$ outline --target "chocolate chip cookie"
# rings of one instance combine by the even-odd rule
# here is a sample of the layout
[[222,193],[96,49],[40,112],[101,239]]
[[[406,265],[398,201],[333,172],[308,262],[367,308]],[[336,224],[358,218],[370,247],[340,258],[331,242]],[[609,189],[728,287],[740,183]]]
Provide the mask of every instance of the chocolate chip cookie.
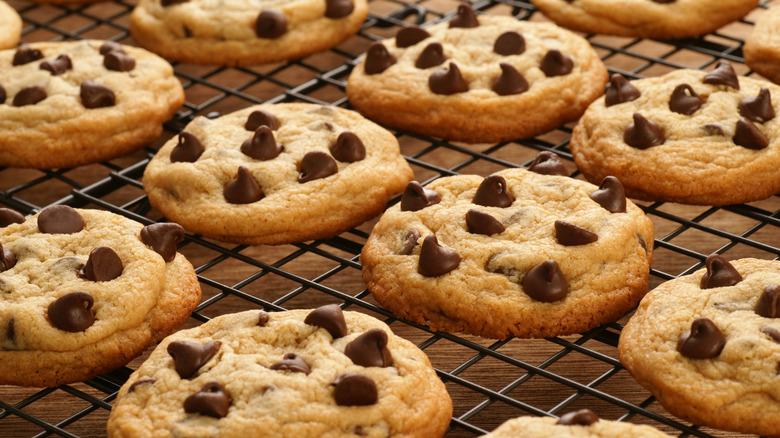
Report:
[[744,42],[743,51],[745,62],[751,69],[772,81],[776,83],[780,83],[780,8],[773,7],[763,11],[763,14],[757,19],[751,32]]
[[162,123],[173,116],[184,101],[183,90],[170,65],[163,59],[145,50],[103,41],[85,40],[74,42],[54,42],[23,44],[16,49],[0,51],[0,165],[17,167],[56,168],[70,167],[111,159],[140,148],[158,137],[162,131]]
[[584,38],[552,24],[523,21],[507,16],[477,15],[469,5],[461,4],[452,19],[424,29],[416,26],[402,28],[395,37],[371,45],[362,61],[352,70],[346,90],[350,102],[367,117],[390,126],[432,136],[473,143],[502,141],[529,137],[546,132],[580,116],[590,102],[600,95],[608,78],[606,70],[598,55]]
[[483,438],[514,438],[518,437],[531,438],[545,438],[554,437],[558,438],[575,437],[608,438],[640,437],[645,438],[669,438],[669,435],[649,426],[613,421],[602,420],[593,412],[587,409],[583,409],[564,414],[558,419],[550,417],[532,417],[528,416],[515,418],[507,421]]
[[176,249],[176,244],[184,239],[184,231],[179,225],[165,223],[146,226],[113,213],[58,205],[49,207],[19,223],[14,221],[0,230],[0,295],[0,383],[30,386],[53,386],[87,379],[124,365],[150,345],[166,336],[183,324],[199,301],[201,292],[193,267]]
[[614,175],[622,182],[629,196],[646,200],[711,205],[724,205],[748,202],[768,197],[780,191],[780,119],[776,118],[776,106],[780,98],[780,87],[768,82],[736,75],[732,66],[722,60],[711,71],[678,70],[659,77],[629,81],[618,75],[612,77],[604,97],[597,100],[590,106],[573,130],[570,147],[577,166],[590,181],[596,183],[607,175]]
[[621,333],[619,344],[619,356],[622,363],[641,384],[650,390],[670,413],[698,424],[731,431],[761,435],[773,435],[780,431],[780,388],[778,372],[780,361],[780,262],[754,259],[742,259],[729,262],[719,255],[707,257],[705,268],[662,284],[648,294]]
[[141,45],[171,60],[203,64],[236,65],[244,66],[295,59],[333,47],[357,32],[368,14],[368,0],[256,0],[233,0],[227,8],[224,3],[205,0],[141,0],[132,13],[130,27],[131,34]]
[[253,106],[213,120],[202,117],[195,118],[180,135],[164,145],[146,168],[143,181],[151,204],[169,218],[193,232],[220,240],[248,244],[277,244],[331,237],[356,226],[381,213],[392,196],[401,192],[413,176],[411,169],[400,153],[397,140],[391,133],[354,112],[335,107],[298,103]]
[[620,182],[612,177],[606,178],[599,187],[568,177],[557,157],[538,161],[529,169],[506,169],[489,176],[465,175],[441,178],[424,187],[415,181],[408,185],[399,204],[387,210],[374,228],[362,252],[363,277],[377,301],[398,316],[439,330],[468,333],[491,338],[520,337],[545,337],[582,332],[603,323],[615,320],[637,304],[646,291],[653,244],[652,224],[639,208],[625,198]]
[[22,28],[22,22],[21,18],[14,8],[13,8],[4,1],[0,0],[0,29],[3,29],[0,33],[0,49],[6,49],[15,47],[19,40]]
[[424,353],[411,343],[395,335],[378,319],[356,312],[343,312],[338,305],[329,305],[313,310],[296,310],[281,312],[250,311],[220,316],[199,327],[179,332],[165,339],[120,390],[108,422],[108,437],[151,436],[256,436],[260,429],[263,437],[408,437],[433,438],[442,437],[452,415],[452,402]]

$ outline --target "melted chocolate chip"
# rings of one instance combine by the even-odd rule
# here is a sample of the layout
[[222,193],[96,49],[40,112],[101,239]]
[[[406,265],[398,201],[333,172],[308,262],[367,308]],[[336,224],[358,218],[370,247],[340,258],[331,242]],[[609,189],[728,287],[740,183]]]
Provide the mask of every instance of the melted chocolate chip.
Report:
[[418,266],[418,273],[427,277],[435,277],[443,275],[457,268],[460,263],[461,259],[460,255],[454,250],[440,246],[435,235],[431,234],[425,238],[421,247]]
[[39,67],[40,69],[48,71],[53,75],[59,75],[64,73],[68,70],[72,69],[72,62],[68,55],[62,54],[54,60],[47,60],[42,62]]
[[109,41],[104,42],[99,49],[99,53],[102,55],[105,55],[110,52],[114,52],[125,53],[124,49],[121,44],[114,41]]
[[260,200],[264,198],[264,194],[261,188],[255,179],[246,167],[240,166],[237,172],[237,176],[226,183],[223,190],[223,195],[227,202],[234,204],[249,204]]
[[116,97],[112,90],[108,87],[90,80],[85,80],[80,87],[80,95],[82,103],[86,108],[96,108],[114,106],[116,101]]
[[345,336],[347,332],[346,324],[341,307],[336,304],[330,304],[318,308],[309,313],[305,319],[304,323],[317,326],[323,328],[329,332],[334,340],[335,339]]
[[264,311],[260,311],[258,315],[258,321],[257,326],[258,326],[262,327],[266,325],[270,318],[267,312]]
[[318,179],[325,178],[338,172],[338,166],[334,159],[327,153],[320,151],[313,151],[307,153],[303,158],[300,165],[300,175],[298,179],[298,183],[304,183]]
[[738,78],[731,64],[724,60],[720,60],[717,64],[716,68],[705,75],[702,83],[714,85],[724,85],[732,87],[738,90],[740,89]]
[[186,413],[194,413],[219,418],[227,416],[232,400],[230,395],[224,385],[218,382],[208,382],[203,386],[201,390],[187,397],[184,402],[183,406]]
[[367,50],[364,70],[366,75],[371,75],[381,73],[398,61],[387,49],[381,42],[375,42],[371,44]]
[[665,142],[665,135],[663,130],[660,126],[644,117],[639,112],[633,113],[633,121],[626,128],[623,138],[625,143],[637,149],[646,149],[650,147],[661,145]]
[[103,65],[109,70],[121,72],[125,72],[133,70],[135,68],[136,62],[133,57],[119,51],[109,51],[104,56]]
[[5,271],[13,267],[16,263],[16,257],[14,253],[6,248],[5,249],[1,243],[0,245],[0,272]]
[[178,142],[171,152],[170,157],[170,162],[194,162],[201,156],[205,149],[205,148],[198,138],[192,133],[188,131],[181,131],[178,136]]
[[557,262],[553,260],[546,260],[533,268],[528,272],[522,282],[522,286],[526,294],[535,300],[545,302],[554,302],[563,299],[568,293],[568,282],[561,271]]
[[510,206],[514,202],[515,198],[507,187],[507,183],[504,177],[499,175],[490,175],[481,182],[472,201],[475,204],[484,206],[505,208]]
[[590,198],[596,202],[604,208],[612,213],[626,213],[626,200],[624,188],[618,179],[613,176],[607,176],[602,181],[598,189],[590,194]]
[[573,62],[572,58],[556,49],[551,49],[546,53],[541,62],[540,69],[544,72],[547,77],[559,76],[569,74],[573,68]]
[[178,224],[170,222],[158,223],[148,225],[143,228],[140,233],[140,238],[145,245],[151,246],[153,250],[161,256],[165,262],[170,262],[174,260],[177,250],[177,245],[184,240],[185,234],[183,227]]
[[18,107],[28,105],[32,105],[37,103],[43,100],[47,97],[47,93],[45,89],[39,86],[29,86],[20,90],[16,95],[13,100],[12,105]]
[[588,409],[581,409],[576,411],[570,412],[560,417],[556,424],[561,425],[570,426],[575,425],[588,426],[600,420],[599,418],[595,413]]
[[441,201],[441,196],[435,190],[424,188],[418,181],[411,181],[406,187],[402,196],[400,207],[401,211],[417,211],[432,205],[437,204]]
[[605,104],[607,107],[635,100],[641,96],[641,92],[623,76],[619,74],[613,74],[610,79],[605,91]]
[[448,95],[469,91],[469,84],[461,74],[459,69],[455,63],[451,62],[448,68],[441,68],[436,70],[430,75],[428,83],[431,91],[436,94]]
[[91,311],[94,301],[93,297],[89,293],[82,291],[75,291],[67,294],[57,299],[50,304],[47,311],[50,322],[56,327],[62,330],[70,332],[80,332],[85,330],[91,326],[95,320],[94,316]]
[[148,378],[141,378],[132,383],[128,389],[128,393],[131,393],[135,391],[136,387],[145,384],[154,384],[156,381],[156,379],[146,377]]
[[396,35],[396,47],[400,48],[404,48],[412,46],[431,36],[427,31],[420,27],[415,25],[411,25],[400,29]]
[[272,39],[280,37],[287,32],[287,21],[286,17],[282,12],[275,9],[266,9],[261,11],[255,22],[255,33],[260,38],[267,38]]
[[78,211],[70,206],[62,205],[57,205],[48,207],[41,211],[37,218],[37,224],[39,229],[42,233],[53,234],[71,234],[81,231],[84,227],[84,222],[82,217]]
[[707,135],[720,136],[724,136],[723,128],[719,125],[715,124],[707,124],[702,127]]
[[534,159],[528,168],[528,170],[539,174],[548,175],[569,176],[569,173],[559,156],[553,152],[547,151],[541,151]]
[[702,317],[701,317],[694,320],[690,330],[684,332],[678,340],[677,349],[683,356],[695,359],[701,359],[712,358],[718,356],[722,350],[726,342],[725,337],[719,328],[710,320]]
[[378,399],[378,391],[375,382],[369,377],[365,375],[356,373],[340,373],[332,384],[334,387],[334,398],[338,406],[363,406],[372,405],[376,403]]
[[469,4],[462,4],[458,6],[456,13],[449,22],[449,28],[473,28],[479,26],[479,22],[475,11]]
[[768,326],[764,326],[759,329],[761,333],[765,334],[774,340],[775,342],[780,343],[780,330]]
[[522,54],[525,50],[525,41],[523,36],[519,32],[513,31],[508,31],[501,34],[496,40],[494,44],[493,51],[498,54],[504,56],[508,56]]
[[769,89],[763,86],[760,90],[758,95],[754,97],[747,97],[740,100],[738,107],[739,114],[748,119],[754,122],[764,123],[774,118],[776,114],[771,101],[771,95]]
[[400,255],[409,255],[413,252],[415,247],[418,245],[418,241],[420,237],[420,233],[416,230],[410,230],[407,234],[404,240],[404,244],[403,248],[399,252]]
[[733,266],[721,256],[716,253],[707,257],[705,263],[706,271],[700,282],[700,288],[705,289],[720,287],[733,286],[744,279]]
[[735,132],[733,139],[734,143],[738,145],[749,149],[758,150],[766,148],[769,144],[769,140],[765,135],[753,122],[745,118],[741,117],[737,122]]
[[780,285],[774,284],[766,287],[759,298],[755,308],[755,312],[762,317],[771,318],[780,318]]
[[351,14],[354,9],[354,5],[351,0],[326,0],[326,7],[325,16],[329,18],[340,18],[345,17]]
[[252,138],[245,140],[240,147],[241,152],[250,157],[259,160],[269,160],[275,158],[283,151],[284,147],[276,142],[273,132],[268,126],[260,126],[255,132]]
[[346,345],[344,354],[351,359],[354,364],[366,367],[387,367],[392,366],[393,362],[391,354],[387,347],[388,341],[388,337],[386,332],[380,328],[373,328],[362,334]]
[[466,215],[466,220],[468,231],[473,234],[492,235],[502,233],[505,229],[504,225],[494,217],[487,213],[474,209],[470,209]]
[[281,124],[278,118],[269,112],[262,110],[254,110],[249,116],[245,125],[245,129],[249,131],[255,131],[262,126],[266,126],[273,130],[277,130]]
[[499,65],[502,71],[501,75],[496,79],[492,85],[492,90],[502,96],[518,94],[525,92],[529,89],[529,84],[520,72],[516,70],[513,66],[507,63],[500,63]]
[[25,220],[25,216],[15,210],[8,208],[0,208],[0,227],[5,227],[12,224],[19,223],[23,223]]
[[364,159],[366,155],[366,151],[365,146],[357,135],[350,131],[343,131],[338,137],[335,143],[330,146],[329,150],[333,157],[339,161],[353,163]]
[[5,89],[0,83],[0,104],[4,104],[7,98],[7,94]]
[[443,46],[438,42],[432,42],[426,46],[420,54],[415,63],[415,67],[419,69],[424,69],[437,66],[443,63],[447,58],[443,52]]
[[310,374],[311,369],[301,357],[294,353],[286,353],[284,356],[282,361],[272,364],[269,368],[272,370],[284,370],[288,371],[304,373],[306,375]]
[[166,7],[177,4],[189,2],[189,0],[161,0],[161,5],[164,7]]
[[586,229],[565,221],[557,220],[554,225],[556,234],[556,239],[561,245],[572,246],[582,245],[598,241],[598,235]]
[[43,54],[39,49],[33,48],[27,44],[22,43],[15,52],[12,63],[14,67],[15,66],[26,64],[30,62],[43,58]]
[[703,105],[704,101],[693,89],[689,84],[679,84],[672,92],[669,104],[670,111],[686,115],[691,115]]
[[221,346],[221,341],[213,341],[202,343],[182,340],[178,340],[170,343],[167,348],[168,354],[173,358],[174,364],[174,368],[181,378],[185,379],[189,379],[195,375],[199,369],[215,355]]
[[121,259],[113,249],[105,246],[94,248],[90,253],[87,261],[82,269],[78,272],[79,277],[92,281],[110,281],[120,276],[123,271],[123,264]]

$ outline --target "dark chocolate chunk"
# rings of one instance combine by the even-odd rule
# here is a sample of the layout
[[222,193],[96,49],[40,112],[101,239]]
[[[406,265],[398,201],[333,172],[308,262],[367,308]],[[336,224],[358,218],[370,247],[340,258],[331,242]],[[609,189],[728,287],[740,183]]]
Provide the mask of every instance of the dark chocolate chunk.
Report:
[[700,281],[700,288],[705,289],[720,287],[733,286],[744,279],[739,273],[728,261],[718,254],[711,254],[705,261],[706,271]]
[[33,48],[26,43],[22,43],[15,52],[12,63],[14,67],[15,66],[26,64],[34,61],[43,58],[43,54],[39,49]]
[[110,281],[120,276],[123,271],[123,264],[121,259],[113,249],[104,246],[94,248],[90,253],[87,261],[83,268],[78,273],[79,277],[87,279],[91,281]]
[[738,90],[740,89],[738,78],[735,71],[730,63],[724,60],[719,60],[715,69],[706,74],[703,79],[703,83],[714,85],[724,85],[732,87]]
[[650,147],[661,145],[665,142],[665,135],[663,130],[660,126],[644,117],[639,112],[633,113],[633,121],[626,128],[623,138],[625,143],[637,149],[646,149]]
[[451,62],[448,68],[441,68],[434,71],[430,76],[428,81],[430,90],[436,94],[448,95],[469,91],[469,84],[461,74],[459,69],[455,63]]
[[149,246],[162,257],[165,262],[173,261],[176,255],[177,249],[177,245],[184,240],[185,234],[183,227],[176,223],[170,222],[158,223],[148,225],[143,228],[140,233],[140,237],[143,243]]
[[146,377],[148,378],[141,378],[132,383],[128,389],[128,393],[130,393],[134,392],[137,386],[145,384],[154,384],[156,381],[156,379]]
[[7,98],[7,94],[5,89],[0,83],[0,105],[5,103],[5,102]]
[[553,260],[546,260],[533,268],[527,273],[522,282],[522,286],[526,294],[535,300],[545,302],[554,302],[563,299],[568,293],[568,282],[561,271],[557,262]]
[[342,162],[356,162],[364,159],[366,155],[366,151],[365,146],[357,135],[350,131],[343,131],[337,138],[336,142],[330,146],[329,150],[334,158]]
[[229,393],[223,384],[211,381],[205,384],[200,391],[187,397],[184,402],[183,406],[186,413],[194,413],[219,418],[227,416],[232,400]]
[[449,21],[449,28],[473,28],[479,26],[479,22],[475,10],[469,5],[465,3],[458,6],[456,13]]
[[470,209],[466,215],[466,220],[468,231],[473,234],[478,234],[489,235],[498,234],[504,231],[505,229],[504,225],[494,217],[487,213],[474,209]]
[[492,87],[493,91],[502,96],[518,94],[525,92],[529,89],[529,84],[520,72],[516,70],[513,66],[507,63],[500,63],[499,65],[502,71],[501,75],[493,82]]
[[14,253],[0,244],[0,272],[5,271],[15,266],[16,262],[16,257]]
[[164,7],[166,7],[177,4],[189,2],[189,0],[161,0],[161,5]]
[[269,112],[262,110],[254,110],[249,116],[245,125],[245,129],[251,131],[255,131],[262,126],[268,126],[272,130],[277,130],[281,124],[278,118]]
[[396,33],[396,47],[400,48],[404,48],[412,46],[431,36],[427,31],[420,27],[415,25],[410,25],[410,26],[402,28]]
[[425,238],[421,247],[418,266],[418,273],[427,277],[434,277],[443,275],[457,268],[460,263],[461,259],[460,255],[452,249],[440,246],[435,235],[431,234]]
[[747,97],[740,100],[738,107],[739,114],[748,119],[754,122],[764,123],[774,118],[776,114],[771,101],[771,95],[769,89],[763,86],[760,90],[758,95],[754,97]]
[[318,308],[309,313],[305,319],[304,323],[317,326],[323,328],[329,332],[334,340],[335,339],[345,336],[347,332],[346,324],[341,307],[336,304],[330,304]]
[[759,298],[755,308],[755,312],[762,317],[771,318],[780,318],[780,285],[774,284],[766,287],[763,291]]
[[294,353],[286,353],[283,357],[282,361],[272,364],[269,368],[272,370],[284,370],[288,371],[304,373],[306,375],[310,374],[311,369],[306,363],[303,358]]
[[123,72],[132,71],[135,67],[136,63],[135,59],[122,51],[109,51],[104,56],[103,65],[109,70]]
[[366,55],[364,71],[366,75],[371,75],[381,73],[398,61],[387,49],[381,42],[374,42],[368,47]]
[[246,167],[240,166],[237,172],[237,176],[225,184],[223,191],[223,196],[229,203],[236,204],[249,204],[260,200],[264,198],[264,194],[261,188],[255,179]]
[[600,420],[599,418],[595,413],[588,409],[581,409],[576,411],[570,412],[560,417],[556,424],[561,425],[570,426],[575,425],[588,426]]
[[270,318],[267,312],[263,311],[260,311],[258,315],[258,321],[257,325],[261,327],[265,326],[269,320]]
[[420,233],[416,230],[410,230],[407,234],[404,240],[404,246],[401,250],[399,254],[402,255],[409,255],[413,252],[415,247],[418,245],[418,241],[420,237]]
[[569,74],[573,68],[573,62],[572,58],[556,49],[550,49],[543,58],[541,62],[540,69],[544,72],[547,77],[559,76]]
[[99,52],[101,55],[105,55],[110,52],[114,52],[125,53],[124,49],[121,44],[114,41],[107,40],[103,43],[99,49]]
[[375,404],[378,400],[378,391],[375,382],[369,377],[365,375],[356,373],[339,373],[332,385],[334,388],[334,398],[338,406],[365,406]]
[[569,173],[559,156],[553,152],[547,151],[541,151],[534,159],[528,168],[528,170],[539,174],[548,175],[569,176]]
[[722,332],[709,318],[699,317],[694,320],[690,330],[686,331],[679,337],[677,345],[677,350],[685,357],[696,359],[701,359],[712,358],[718,356],[722,350],[726,342],[725,337]]
[[618,179],[613,176],[607,176],[602,181],[598,189],[590,194],[590,198],[596,202],[604,208],[612,213],[626,213],[626,200],[624,188]]
[[401,211],[417,211],[426,207],[439,203],[441,200],[441,196],[435,190],[424,188],[418,181],[411,181],[405,188],[400,204]]
[[766,148],[769,144],[769,141],[765,134],[751,121],[741,116],[736,125],[735,133],[733,139],[734,143],[738,145],[749,149],[758,150]]
[[330,154],[320,151],[313,151],[307,153],[303,158],[300,164],[300,174],[298,180],[299,183],[304,183],[318,179],[325,178],[338,172],[338,165]]
[[68,70],[72,69],[72,62],[68,55],[62,54],[54,60],[47,60],[42,62],[39,66],[40,69],[48,71],[53,75],[59,75],[64,73]]
[[764,326],[759,329],[761,333],[765,334],[774,340],[775,342],[780,343],[780,330],[777,329],[772,327],[766,326]]
[[519,32],[513,31],[508,31],[501,34],[496,40],[494,44],[493,51],[499,55],[506,56],[522,54],[525,50],[525,41],[523,36]]
[[669,104],[669,109],[674,112],[686,115],[691,115],[703,105],[704,101],[693,89],[689,84],[679,84],[672,92]]
[[707,124],[702,127],[707,135],[722,136],[724,136],[723,128],[719,125],[715,124]]
[[255,22],[255,32],[258,37],[272,39],[280,37],[287,32],[287,21],[286,17],[282,12],[275,9],[265,9],[260,12]]
[[556,220],[554,225],[556,234],[556,239],[561,245],[572,246],[582,245],[598,241],[598,235],[586,229],[566,221]]
[[340,18],[345,17],[351,14],[354,9],[354,3],[350,0],[326,0],[326,7],[325,16],[329,18]]
[[15,96],[13,100],[12,105],[17,107],[35,104],[43,100],[47,97],[47,93],[45,89],[39,86],[29,86],[20,90]]
[[48,207],[41,211],[37,218],[37,224],[39,229],[42,233],[53,234],[71,234],[81,231],[84,227],[84,222],[82,217],[76,209],[66,205],[57,205]]
[[221,341],[213,341],[202,343],[183,340],[172,341],[168,346],[166,350],[173,359],[174,363],[174,368],[181,378],[185,379],[189,379],[195,375],[199,369],[215,355],[221,346]]
[[351,359],[354,364],[366,367],[390,367],[393,363],[391,352],[387,349],[388,337],[386,332],[380,328],[373,328],[362,334],[346,345],[344,354]]
[[641,92],[623,76],[620,74],[613,74],[610,79],[605,91],[605,104],[607,107],[635,100],[641,96]]
[[93,324],[95,320],[94,316],[91,311],[94,301],[93,297],[89,293],[82,291],[75,291],[62,296],[54,301],[50,304],[47,311],[50,322],[56,327],[62,330],[70,332],[80,332],[85,330]]
[[192,133],[186,130],[179,133],[178,138],[178,142],[171,152],[170,157],[170,162],[194,162],[201,156],[205,149],[205,148],[198,138]]
[[82,103],[86,108],[96,108],[114,106],[116,99],[115,95],[109,87],[90,80],[85,80],[80,87],[80,95]]
[[443,46],[438,42],[432,42],[426,46],[420,54],[415,63],[415,67],[419,69],[424,69],[437,66],[443,63],[447,58],[443,52]]
[[259,160],[269,160],[276,157],[283,151],[284,147],[276,142],[273,132],[268,126],[263,125],[259,127],[251,138],[244,141],[240,148],[241,152],[250,157]]
[[12,224],[19,223],[23,223],[25,220],[25,216],[15,210],[8,208],[0,208],[0,227],[5,227]]
[[515,198],[508,189],[506,180],[503,176],[497,175],[491,175],[483,179],[478,188],[472,201],[475,204],[484,206],[505,208],[510,206],[514,202]]

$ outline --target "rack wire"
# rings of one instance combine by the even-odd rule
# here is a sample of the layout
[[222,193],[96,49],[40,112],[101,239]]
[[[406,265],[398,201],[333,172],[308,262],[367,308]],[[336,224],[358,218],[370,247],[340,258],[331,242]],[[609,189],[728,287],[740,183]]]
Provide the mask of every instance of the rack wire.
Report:
[[[375,221],[330,239],[279,246],[236,246],[189,235],[179,249],[196,267],[204,297],[185,327],[192,327],[218,315],[241,310],[262,308],[271,311],[334,303],[384,319],[394,331],[424,349],[453,398],[455,410],[446,437],[474,437],[489,432],[505,420],[522,415],[556,415],[587,406],[603,418],[651,425],[679,437],[738,436],[692,425],[668,414],[647,391],[636,383],[618,361],[616,347],[624,318],[575,336],[528,340],[511,338],[499,341],[431,331],[426,327],[398,319],[375,303],[361,279],[359,253]],[[334,49],[289,62],[242,68],[173,64],[186,90],[186,104],[166,126],[164,136],[144,150],[107,162],[72,169],[46,170],[0,168],[0,203],[29,214],[53,203],[108,210],[147,224],[164,219],[147,202],[141,183],[142,172],[156,149],[198,115],[213,117],[257,103],[299,101],[350,107],[344,91],[348,75],[371,42],[393,36],[399,27],[413,23],[425,25],[448,18],[458,6],[459,0],[372,0],[370,15],[359,33]],[[780,256],[780,196],[757,202],[720,208],[687,206],[667,203],[638,203],[654,222],[656,237],[650,287],[701,268],[707,255],[719,252],[729,259],[748,257],[776,259]],[[0,437],[105,437],[105,423],[118,389],[149,352],[123,368],[87,381],[48,389],[0,386]],[[703,37],[671,41],[585,35],[610,70],[634,78],[659,75],[677,68],[706,69],[722,58],[732,62],[739,74],[753,74],[743,63],[741,47],[755,20],[772,1],[767,1],[745,18]],[[463,173],[487,174],[504,168],[527,166],[538,151],[549,150],[562,157],[575,178],[579,176],[568,149],[571,124],[532,139],[481,145],[466,145],[394,130],[418,181],[428,182],[442,176]],[[135,0],[64,6],[41,5],[23,0],[8,0],[24,19],[23,41],[64,40],[95,38],[134,44],[127,27]],[[478,0],[469,3],[480,13],[511,15],[523,20],[544,21],[544,17],[528,2],[509,0]]]

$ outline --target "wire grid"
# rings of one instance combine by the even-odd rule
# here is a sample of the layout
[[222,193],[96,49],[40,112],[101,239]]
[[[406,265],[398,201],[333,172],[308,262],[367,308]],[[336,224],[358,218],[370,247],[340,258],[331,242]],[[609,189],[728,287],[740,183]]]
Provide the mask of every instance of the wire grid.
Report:
[[[277,246],[236,246],[189,235],[179,249],[196,267],[204,297],[185,327],[191,327],[223,313],[259,308],[271,311],[335,303],[384,319],[395,332],[423,348],[450,392],[455,409],[447,437],[481,436],[508,419],[522,415],[557,415],[586,406],[606,419],[649,424],[676,436],[737,436],[731,433],[696,427],[669,415],[646,390],[637,385],[617,360],[616,345],[624,319],[575,336],[529,340],[511,338],[498,341],[431,331],[420,325],[396,319],[373,301],[360,276],[359,253],[375,221],[331,239]],[[145,150],[108,162],[68,169],[46,171],[0,167],[0,203],[29,214],[51,204],[106,209],[146,224],[165,219],[149,205],[142,189],[141,175],[153,152],[197,115],[213,117],[261,102],[300,101],[349,107],[344,91],[348,74],[371,42],[393,36],[399,27],[413,23],[425,25],[448,18],[460,2],[453,0],[370,0],[371,13],[360,33],[333,49],[291,62],[244,68],[173,64],[186,90],[187,102],[166,127],[164,135]],[[777,259],[780,254],[780,197],[749,204],[719,208],[660,203],[638,203],[654,221],[656,233],[654,260],[649,287],[701,268],[707,255],[718,252],[730,259],[746,257]],[[105,422],[118,389],[148,352],[125,367],[85,382],[44,389],[0,386],[0,436],[51,436],[78,437],[105,436]],[[611,71],[633,78],[659,75],[678,68],[708,68],[721,59],[731,60],[739,74],[752,74],[743,64],[741,46],[756,19],[771,2],[767,1],[744,19],[700,38],[669,41],[585,35]],[[506,167],[527,166],[539,151],[550,150],[562,157],[575,178],[579,176],[567,147],[572,124],[535,138],[498,144],[464,145],[395,130],[404,154],[421,182],[459,173],[489,174]],[[40,5],[22,0],[8,0],[25,19],[23,41],[98,38],[134,44],[127,27],[134,0],[75,6]],[[530,3],[510,0],[485,0],[470,2],[479,13],[512,15],[525,20],[545,21]]]

